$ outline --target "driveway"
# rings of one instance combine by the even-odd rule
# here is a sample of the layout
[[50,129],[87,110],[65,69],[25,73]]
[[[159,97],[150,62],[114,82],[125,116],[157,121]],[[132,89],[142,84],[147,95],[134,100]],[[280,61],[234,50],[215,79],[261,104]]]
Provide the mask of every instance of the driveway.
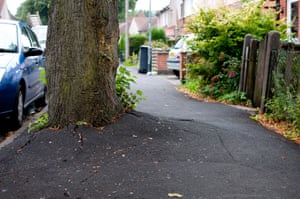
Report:
[[[35,134],[24,133],[12,143],[0,149],[0,198],[76,198],[155,199],[165,199],[175,197],[190,199],[261,198],[272,199],[299,198],[300,192],[300,150],[299,146],[266,129],[256,122],[250,119],[246,111],[222,104],[201,102],[189,98],[175,89],[179,83],[174,76],[147,76],[143,74],[138,74],[137,84],[132,89],[142,89],[147,99],[138,106],[136,111],[126,114],[114,123],[102,128],[98,128],[70,126],[58,131],[47,129]],[[136,68],[130,68],[134,73]]]

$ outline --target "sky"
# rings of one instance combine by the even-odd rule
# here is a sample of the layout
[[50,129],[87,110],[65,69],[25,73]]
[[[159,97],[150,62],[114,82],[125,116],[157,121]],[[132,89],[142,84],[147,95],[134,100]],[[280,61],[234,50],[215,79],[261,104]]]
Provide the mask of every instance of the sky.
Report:
[[[156,10],[160,10],[165,7],[169,4],[170,0],[151,0],[151,10],[158,11]],[[15,15],[17,11],[17,9],[21,4],[21,3],[25,1],[26,0],[8,0],[7,2],[6,0],[9,9],[12,14]],[[149,10],[150,2],[150,0],[138,0],[136,4],[136,10]]]
[[8,8],[13,15],[15,15],[19,6],[22,5],[20,4],[26,0],[8,0],[6,1]]
[[[151,10],[156,10],[154,11],[160,10],[165,7],[169,4],[170,0],[151,0]],[[135,10],[149,10],[150,2],[150,0],[138,0],[136,4],[136,6]]]

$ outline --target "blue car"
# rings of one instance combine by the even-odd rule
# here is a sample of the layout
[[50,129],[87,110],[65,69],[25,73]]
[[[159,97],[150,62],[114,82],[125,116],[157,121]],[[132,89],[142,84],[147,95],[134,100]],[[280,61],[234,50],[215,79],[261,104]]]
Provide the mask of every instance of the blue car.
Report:
[[41,80],[41,73],[40,69],[45,67],[44,54],[39,44],[36,36],[29,26],[26,24],[18,21],[4,20],[0,20],[0,118],[9,117],[17,126],[21,126],[23,121],[25,108],[37,101],[44,102],[46,91],[44,83]]

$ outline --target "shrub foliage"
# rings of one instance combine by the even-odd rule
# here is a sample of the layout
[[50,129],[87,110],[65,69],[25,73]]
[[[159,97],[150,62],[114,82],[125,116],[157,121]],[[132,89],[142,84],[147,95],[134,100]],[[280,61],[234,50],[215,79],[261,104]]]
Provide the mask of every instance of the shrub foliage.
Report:
[[[153,27],[151,30],[151,36],[153,41],[159,41],[165,43],[167,42],[166,35],[164,29]],[[148,38],[148,33],[147,36]]]
[[277,20],[274,12],[263,10],[263,1],[251,1],[243,3],[242,7],[238,9],[225,7],[207,10],[201,9],[190,21],[187,26],[189,32],[193,33],[195,37],[190,44],[192,50],[194,54],[198,55],[191,63],[187,64],[187,82],[191,81],[193,82],[198,81],[199,91],[202,94],[218,98],[236,91],[238,87],[240,67],[240,62],[242,53],[243,41],[246,34],[251,34],[258,39],[263,38],[270,30],[276,30],[283,33],[286,27]]
[[[129,38],[130,50],[129,54],[131,55],[138,54],[139,52],[140,46],[147,44],[148,40],[148,33],[146,34],[138,34],[130,35]],[[159,45],[160,47],[162,46],[166,48],[165,45],[167,41],[166,36],[164,29],[160,29],[155,27],[151,29],[152,41],[154,45]],[[118,45],[119,50],[124,51],[125,51],[125,33],[123,33],[120,39],[119,46]]]
[[121,66],[120,66],[117,73],[116,82],[116,89],[117,95],[121,102],[125,110],[128,111],[134,109],[139,102],[144,99],[143,94],[144,93],[140,90],[133,92],[129,89],[131,89],[131,84],[134,83],[135,83],[136,76],[132,75],[125,67]]
[[145,45],[143,44],[147,41],[147,37],[144,35],[139,34],[135,35],[131,35],[129,39],[130,39],[130,55],[134,54],[138,54],[139,52],[140,46]]
[[270,118],[275,121],[285,121],[288,125],[288,129],[293,133],[289,133],[285,136],[300,137],[300,63],[300,59],[299,51],[291,54],[292,59],[291,62],[292,63],[291,78],[288,82],[286,76],[286,61],[287,55],[283,56],[280,56],[279,61],[278,67],[278,71],[274,71],[273,76],[274,83],[274,87],[272,90],[273,96],[269,99],[267,99],[266,108],[267,106],[267,113],[266,115]]

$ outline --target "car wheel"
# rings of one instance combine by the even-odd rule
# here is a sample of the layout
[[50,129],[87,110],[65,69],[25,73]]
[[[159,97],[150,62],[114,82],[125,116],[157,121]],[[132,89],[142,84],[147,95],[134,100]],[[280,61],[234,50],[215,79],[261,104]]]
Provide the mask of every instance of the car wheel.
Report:
[[13,116],[12,121],[13,119],[14,124],[18,127],[20,127],[22,125],[24,116],[24,100],[23,93],[21,89],[19,89],[15,104]]
[[178,70],[173,70],[173,72],[178,78],[179,76],[180,75]]
[[39,107],[43,107],[47,105],[46,96],[47,91],[46,87],[45,87],[43,96],[36,101],[36,106]]

